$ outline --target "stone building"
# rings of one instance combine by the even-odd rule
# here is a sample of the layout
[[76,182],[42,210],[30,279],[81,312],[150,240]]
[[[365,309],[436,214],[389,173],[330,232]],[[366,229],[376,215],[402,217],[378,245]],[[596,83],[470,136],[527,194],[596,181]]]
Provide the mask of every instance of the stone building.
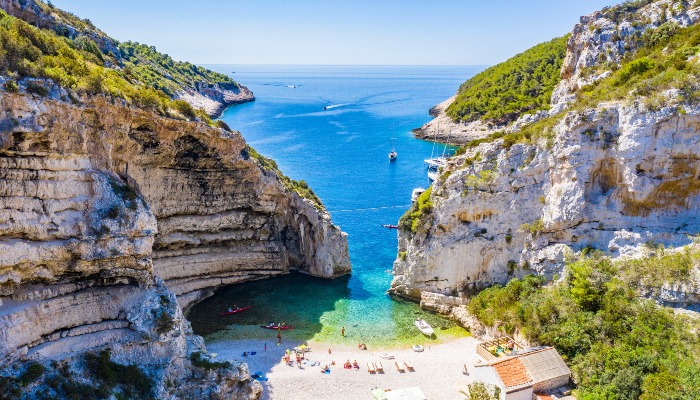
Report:
[[476,366],[480,371],[479,376],[486,378],[487,382],[493,384],[500,389],[500,400],[532,400],[538,394],[551,393],[568,384],[570,380],[570,370],[554,347],[540,347],[518,352],[510,356],[498,358]]

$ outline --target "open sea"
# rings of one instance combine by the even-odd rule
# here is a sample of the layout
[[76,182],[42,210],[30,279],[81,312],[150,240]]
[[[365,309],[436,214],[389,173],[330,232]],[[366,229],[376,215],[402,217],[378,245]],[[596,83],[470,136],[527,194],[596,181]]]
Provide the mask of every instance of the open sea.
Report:
[[[217,294],[193,307],[188,316],[196,333],[204,335],[206,341],[273,338],[276,333],[258,327],[273,322],[284,322],[297,328],[285,333],[285,338],[331,342],[345,341],[385,346],[428,342],[464,335],[465,331],[442,317],[419,309],[416,304],[390,298],[386,293],[392,279],[391,270],[397,251],[397,230],[383,228],[381,224],[394,224],[409,207],[412,189],[429,186],[423,159],[443,153],[443,146],[413,138],[411,130],[429,121],[428,109],[455,93],[461,83],[484,68],[480,66],[322,66],[210,65],[210,69],[227,74],[254,92],[257,101],[228,108],[221,118],[232,128],[241,132],[249,144],[262,154],[275,160],[285,174],[296,180],[305,180],[321,199],[332,216],[334,223],[347,233],[353,271],[352,276],[331,281],[296,274],[223,288]],[[425,318],[435,329],[437,338],[429,339],[420,334],[412,323],[416,315]],[[253,308],[229,317],[219,317],[218,313],[234,305]],[[387,156],[393,145],[398,153],[397,161],[390,163]],[[341,339],[340,328],[345,326],[346,338]]]

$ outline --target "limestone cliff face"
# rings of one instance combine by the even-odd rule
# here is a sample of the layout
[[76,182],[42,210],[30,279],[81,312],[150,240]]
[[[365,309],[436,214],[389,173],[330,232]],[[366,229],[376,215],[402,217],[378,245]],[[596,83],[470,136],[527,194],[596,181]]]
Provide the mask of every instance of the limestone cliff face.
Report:
[[[623,19],[614,23],[602,12],[583,18],[570,37],[568,53],[562,69],[562,81],[553,94],[550,115],[559,114],[553,135],[530,144],[506,145],[502,139],[479,145],[450,160],[441,177],[434,183],[431,197],[432,211],[424,213],[416,230],[399,232],[399,256],[395,262],[391,292],[418,300],[424,291],[450,295],[473,292],[487,286],[531,273],[554,277],[561,274],[566,258],[586,248],[600,249],[615,257],[636,255],[645,242],[677,246],[690,244],[689,235],[697,235],[700,227],[700,106],[685,104],[650,110],[634,101],[604,103],[582,111],[563,111],[574,98],[582,79],[602,79],[587,73],[594,64],[619,62],[621,55],[632,48],[625,45],[625,38],[635,37],[634,31],[673,20],[680,25],[694,24],[700,14],[697,8],[671,10],[669,1],[657,1],[634,12],[646,25],[631,24]],[[526,115],[504,130],[510,133],[549,115],[543,112],[533,116]],[[698,293],[678,293],[684,289],[668,288],[669,303],[696,298]],[[621,42],[610,32],[620,30]],[[675,92],[669,91],[663,95],[673,99]]]
[[668,24],[683,27],[695,24],[700,18],[700,7],[683,5],[671,0],[659,0],[639,9],[631,16],[615,18],[610,12],[597,12],[580,18],[580,23],[575,26],[567,44],[567,54],[562,65],[561,76],[562,80],[552,94],[550,113],[555,114],[565,109],[567,104],[574,100],[576,91],[581,87],[608,76],[610,71],[603,71],[598,74],[589,74],[588,68],[604,64],[613,65],[619,63],[624,55],[637,49],[642,43],[641,37],[646,30]]
[[[181,397],[186,393],[252,398],[260,396],[260,385],[249,379],[246,365],[235,366],[216,384],[200,379],[186,356],[204,347],[202,341],[193,335],[178,303],[185,306],[227,284],[282,274],[294,269],[317,276],[333,277],[350,272],[346,235],[331,223],[329,215],[284,186],[276,172],[264,169],[251,157],[240,134],[189,122],[161,117],[145,111],[124,107],[99,96],[77,105],[21,93],[0,93],[0,115],[0,358],[6,361],[30,358],[41,360],[67,358],[109,345],[117,362],[154,366],[152,373],[160,379],[159,397]],[[166,380],[191,382],[176,389],[162,386]]]
[[[572,112],[555,128],[556,134],[551,146],[517,144],[506,150],[501,141],[482,145],[464,155],[451,159],[445,177],[434,183],[432,196],[434,208],[423,230],[415,234],[403,231],[399,232],[399,252],[406,252],[405,259],[395,261],[392,291],[419,299],[421,290],[448,294],[477,290],[497,282],[502,283],[515,276],[534,273],[550,276],[560,273],[566,256],[587,247],[605,250],[616,256],[634,253],[635,248],[648,242],[677,246],[690,243],[687,234],[696,234],[700,225],[700,114],[700,108],[687,109],[687,114],[679,115],[674,107],[652,112],[621,104],[609,104],[604,107],[579,114]],[[480,161],[473,162],[478,151]]]
[[177,98],[185,100],[195,108],[203,108],[211,117],[219,117],[228,106],[234,104],[238,104],[256,100],[253,94],[247,87],[240,85],[233,85],[211,84],[203,82],[198,82],[191,88],[186,88],[177,94]]

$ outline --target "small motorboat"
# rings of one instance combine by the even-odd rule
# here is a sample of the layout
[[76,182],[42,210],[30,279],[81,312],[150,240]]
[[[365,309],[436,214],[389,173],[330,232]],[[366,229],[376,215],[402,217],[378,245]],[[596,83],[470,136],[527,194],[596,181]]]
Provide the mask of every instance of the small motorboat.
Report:
[[425,189],[421,187],[413,189],[412,193],[411,198],[412,203],[415,203],[419,197],[424,191],[425,193]]
[[262,328],[274,330],[289,330],[294,329],[294,326],[287,325],[281,324],[277,324],[271,323],[271,324],[264,326],[259,326]]
[[421,333],[422,333],[427,336],[431,336],[435,333],[433,329],[426,321],[419,318],[415,319],[414,323]]
[[416,344],[412,346],[413,351],[418,352],[422,352],[424,351],[424,347],[422,345]]
[[388,156],[390,162],[391,162],[395,161],[397,157],[397,153],[396,151],[392,149],[389,153]]
[[390,229],[398,229],[398,225],[386,224],[382,224],[383,227]]
[[220,316],[225,316],[234,314],[247,310],[251,308],[251,306],[248,306],[244,307],[237,307],[234,309],[229,309],[228,311],[220,313]]

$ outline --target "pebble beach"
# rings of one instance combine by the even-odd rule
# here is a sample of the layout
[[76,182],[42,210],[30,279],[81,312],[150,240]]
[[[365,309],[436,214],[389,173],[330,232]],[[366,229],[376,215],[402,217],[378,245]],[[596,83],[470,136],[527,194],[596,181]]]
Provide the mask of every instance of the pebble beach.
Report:
[[[251,374],[261,373],[268,381],[260,381],[264,387],[263,400],[295,400],[326,399],[349,400],[374,399],[371,389],[376,388],[396,390],[418,385],[429,400],[447,400],[464,399],[468,383],[478,378],[479,370],[472,367],[478,359],[476,351],[477,340],[471,337],[464,337],[447,342],[425,346],[424,352],[415,352],[409,345],[405,348],[381,348],[361,350],[354,346],[313,342],[307,342],[311,351],[305,353],[305,359],[300,369],[295,361],[291,367],[282,361],[286,349],[291,350],[301,343],[285,340],[278,346],[275,341],[267,340],[214,341],[207,344],[208,352],[218,354],[215,358],[220,361],[243,361],[247,363]],[[384,373],[368,373],[367,362],[382,362]],[[394,363],[406,361],[413,366],[414,371],[399,372]],[[343,369],[346,360],[357,360],[360,369]],[[320,369],[327,364],[332,371],[328,374],[322,373]],[[392,354],[395,359],[383,359],[381,355]],[[463,372],[464,364],[468,365],[469,376]],[[244,352],[248,353],[255,352],[254,355],[243,356]]]

